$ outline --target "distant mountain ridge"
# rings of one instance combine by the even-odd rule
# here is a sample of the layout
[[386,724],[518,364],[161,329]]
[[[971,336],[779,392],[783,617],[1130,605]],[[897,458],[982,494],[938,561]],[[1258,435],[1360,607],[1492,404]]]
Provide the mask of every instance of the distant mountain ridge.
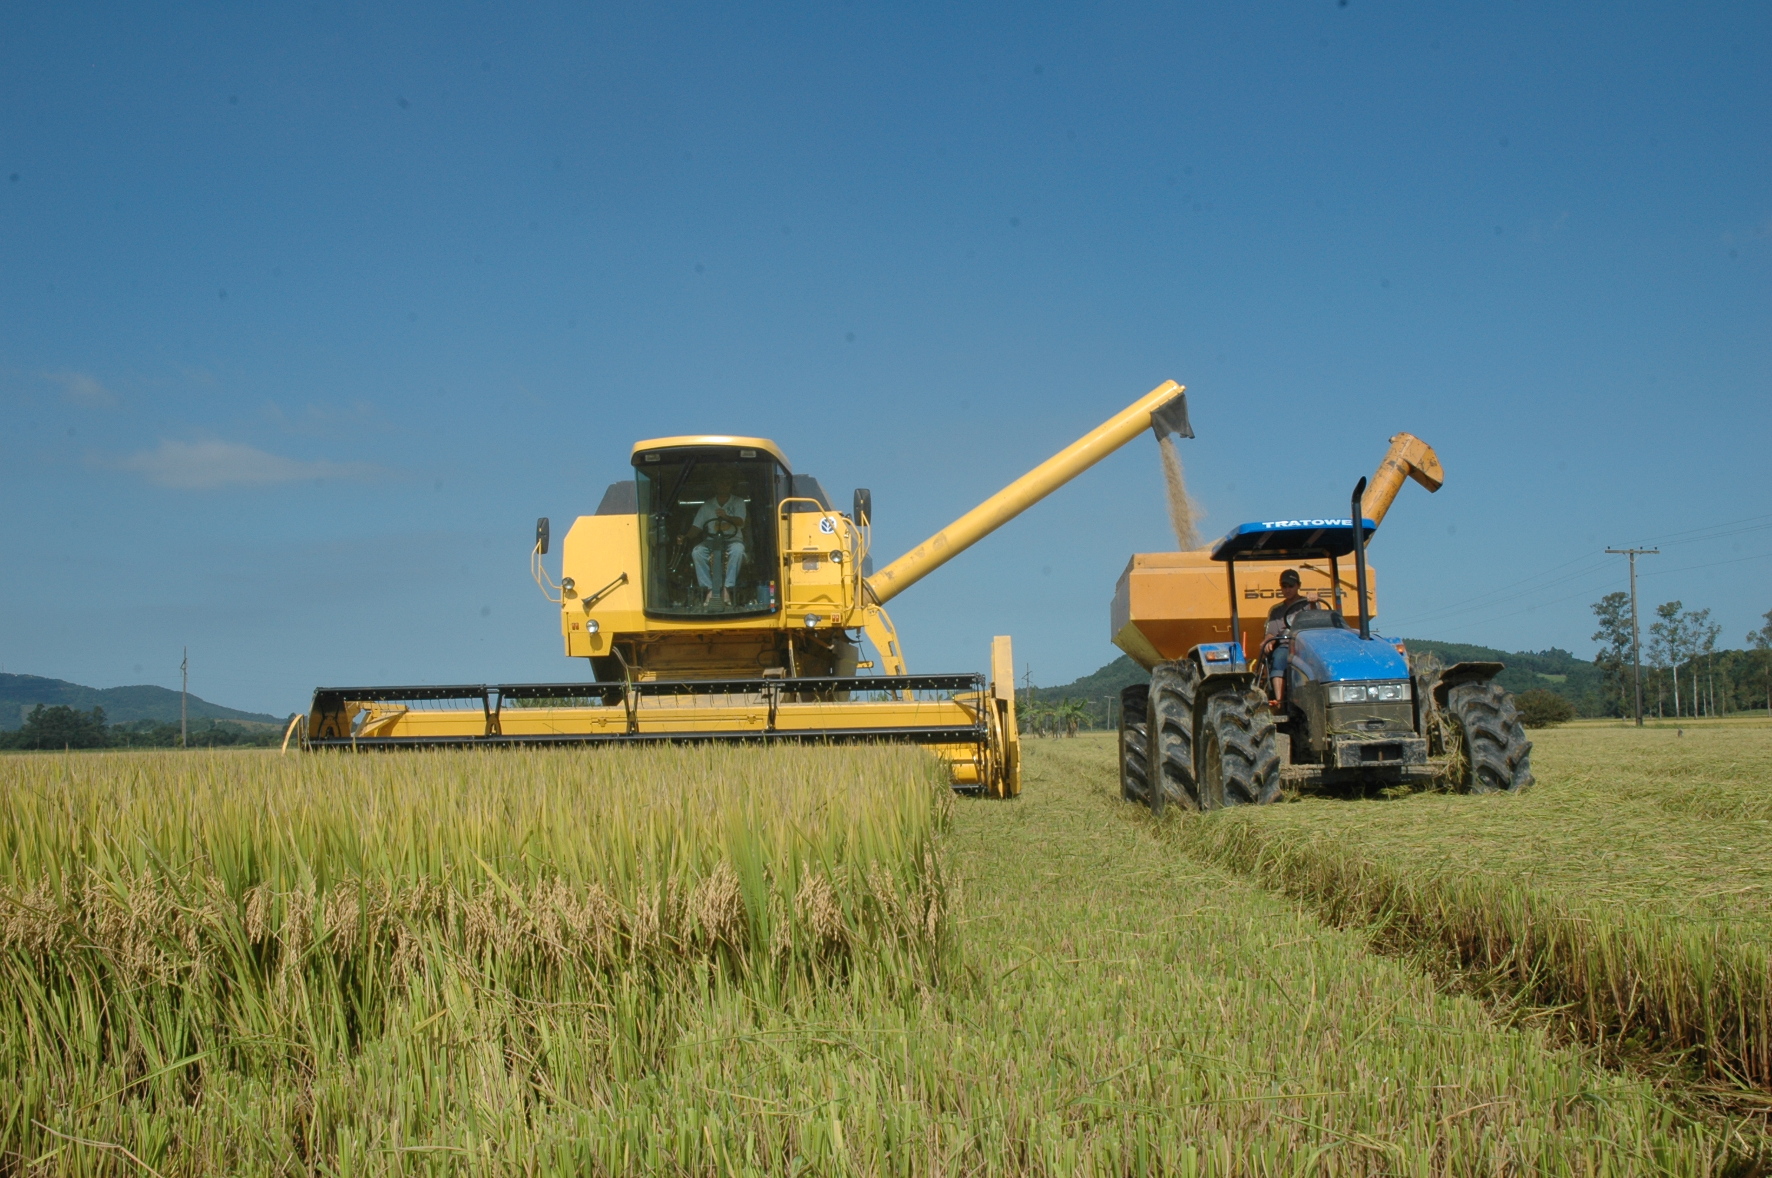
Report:
[[[96,689],[57,679],[36,676],[0,673],[0,730],[17,730],[31,709],[40,704],[48,706],[64,705],[83,711],[102,706],[108,723],[119,724],[143,720],[177,723],[180,713],[180,692],[153,685],[141,685]],[[188,695],[188,718],[279,724],[283,722],[275,716],[232,709]]]

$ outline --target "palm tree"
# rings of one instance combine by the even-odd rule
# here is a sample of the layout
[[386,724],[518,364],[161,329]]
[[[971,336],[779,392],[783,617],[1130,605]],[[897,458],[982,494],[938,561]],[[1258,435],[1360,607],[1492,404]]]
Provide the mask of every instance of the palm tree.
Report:
[[1083,700],[1066,697],[1053,710],[1053,717],[1057,724],[1062,725],[1066,736],[1074,737],[1083,721],[1087,719],[1087,705]]

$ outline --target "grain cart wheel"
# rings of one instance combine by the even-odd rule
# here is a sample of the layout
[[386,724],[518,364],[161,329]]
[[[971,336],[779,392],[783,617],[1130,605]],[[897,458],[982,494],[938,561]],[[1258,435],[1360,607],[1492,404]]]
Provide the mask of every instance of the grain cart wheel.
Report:
[[1122,799],[1142,803],[1147,802],[1149,761],[1147,717],[1149,684],[1139,684],[1125,688],[1121,694],[1119,738],[1119,764]]
[[1454,756],[1455,771],[1454,782],[1461,793],[1515,792],[1534,783],[1529,763],[1531,743],[1526,739],[1512,695],[1493,681],[1462,682],[1448,689],[1446,707],[1459,748]]
[[1266,700],[1254,690],[1226,688],[1213,693],[1205,703],[1197,749],[1200,810],[1209,811],[1229,806],[1272,803],[1280,796],[1279,754],[1276,729]]
[[1160,816],[1171,802],[1193,810],[1198,808],[1194,769],[1194,706],[1200,676],[1197,667],[1189,661],[1162,663],[1152,672],[1147,713],[1147,744],[1149,755],[1147,801],[1153,813]]

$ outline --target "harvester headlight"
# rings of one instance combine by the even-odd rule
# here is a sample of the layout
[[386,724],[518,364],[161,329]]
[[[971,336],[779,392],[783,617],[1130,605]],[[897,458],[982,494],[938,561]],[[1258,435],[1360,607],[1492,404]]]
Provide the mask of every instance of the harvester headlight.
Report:
[[1411,685],[1406,681],[1376,682],[1331,684],[1327,688],[1328,703],[1337,704],[1409,701],[1412,697]]
[[843,553],[839,550],[833,550],[830,554],[830,560],[834,563],[841,563],[843,559]]
[[804,620],[804,624],[809,628],[814,628],[821,622],[817,614],[807,614]]
[[560,584],[563,596],[572,596],[575,591],[575,582],[573,578],[569,577],[564,577]]
[[600,632],[600,625],[596,619],[592,618],[586,620],[584,627],[587,634],[594,635]]

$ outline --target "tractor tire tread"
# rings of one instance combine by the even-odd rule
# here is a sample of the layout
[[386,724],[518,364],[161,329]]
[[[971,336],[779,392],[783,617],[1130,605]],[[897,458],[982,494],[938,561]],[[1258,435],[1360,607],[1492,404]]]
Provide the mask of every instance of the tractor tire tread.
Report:
[[1530,766],[1531,743],[1527,738],[1511,693],[1492,681],[1458,684],[1447,693],[1447,709],[1462,734],[1467,765],[1463,789],[1470,793],[1517,792],[1535,783]]
[[1194,772],[1195,706],[1200,677],[1198,669],[1191,661],[1182,660],[1160,664],[1153,670],[1149,693],[1150,699],[1147,723],[1147,742],[1149,761],[1147,802],[1154,814],[1161,815],[1170,802],[1193,810],[1199,807],[1197,785]]
[[[1280,764],[1277,729],[1265,700],[1253,690],[1226,689],[1215,692],[1207,702],[1201,724],[1212,729],[1216,736],[1223,793],[1222,799],[1201,797],[1202,806],[1268,804],[1277,800],[1281,794]],[[1198,776],[1203,780],[1207,777],[1203,766]]]
[[1124,800],[1146,805],[1149,792],[1149,764],[1148,701],[1149,685],[1130,686],[1121,692],[1119,747],[1119,762],[1121,795]]

